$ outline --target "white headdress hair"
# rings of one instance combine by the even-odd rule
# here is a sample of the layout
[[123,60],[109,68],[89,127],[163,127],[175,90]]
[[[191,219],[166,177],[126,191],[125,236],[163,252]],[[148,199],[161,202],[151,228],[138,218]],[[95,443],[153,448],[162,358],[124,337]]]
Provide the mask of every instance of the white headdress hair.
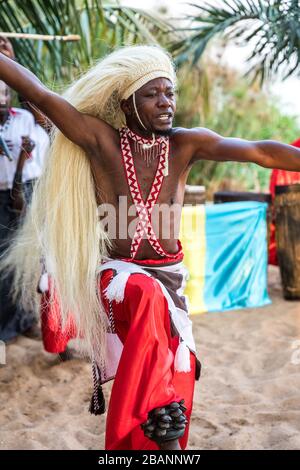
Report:
[[[35,187],[32,200],[24,221],[5,258],[0,265],[0,270],[5,273],[14,272],[14,280],[13,285],[16,295],[22,291],[22,302],[25,306],[39,310],[40,300],[35,294],[40,271],[40,260],[43,259],[51,278],[51,286],[55,286],[55,296],[59,300],[62,325],[66,325],[69,319],[70,312],[76,326],[78,334],[85,339],[89,353],[96,348],[104,358],[107,317],[98,294],[97,283],[97,270],[110,242],[97,217],[97,204],[94,181],[90,162],[83,150],[68,139],[56,128],[53,134],[52,143],[42,176]],[[127,98],[147,82],[155,78],[161,77],[168,78],[175,86],[176,76],[172,60],[168,53],[158,46],[132,46],[121,48],[103,58],[70,87],[63,96],[81,112],[98,117],[117,129],[125,125],[125,117],[120,106],[121,100]],[[101,194],[101,188],[97,187],[98,193]]]

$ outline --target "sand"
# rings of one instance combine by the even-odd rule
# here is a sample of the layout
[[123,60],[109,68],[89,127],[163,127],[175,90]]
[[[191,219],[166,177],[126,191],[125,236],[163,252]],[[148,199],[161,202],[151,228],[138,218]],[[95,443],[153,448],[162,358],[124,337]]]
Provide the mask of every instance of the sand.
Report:
[[[287,302],[282,298],[278,268],[271,267],[269,273],[269,291],[274,304],[266,307],[219,313],[212,313],[193,316],[195,335],[199,357],[202,362],[202,376],[196,387],[189,443],[189,449],[300,449],[300,302]],[[40,341],[20,337],[7,346],[7,364],[0,368],[1,409],[0,414],[0,449],[90,449],[99,450],[104,448],[105,417],[93,417],[87,412],[91,391],[91,377],[89,363],[77,358],[63,364],[56,356],[44,352]],[[110,385],[105,385],[105,396],[109,396]]]

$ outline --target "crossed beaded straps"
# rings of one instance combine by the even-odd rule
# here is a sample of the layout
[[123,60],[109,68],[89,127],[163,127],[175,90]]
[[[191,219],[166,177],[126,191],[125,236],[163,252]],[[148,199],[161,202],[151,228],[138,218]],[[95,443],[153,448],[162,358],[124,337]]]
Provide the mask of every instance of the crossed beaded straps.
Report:
[[143,200],[140,187],[138,182],[133,159],[127,135],[127,128],[122,128],[120,131],[122,156],[124,164],[127,181],[130,189],[131,195],[137,211],[139,218],[135,233],[132,240],[131,247],[131,258],[135,258],[144,234],[145,233],[153,249],[161,256],[175,257],[177,255],[171,255],[165,252],[157,238],[151,222],[151,214],[160,192],[164,177],[164,171],[166,167],[166,163],[168,158],[169,149],[168,140],[163,139],[161,143],[162,149],[160,154],[156,173],[146,202]]

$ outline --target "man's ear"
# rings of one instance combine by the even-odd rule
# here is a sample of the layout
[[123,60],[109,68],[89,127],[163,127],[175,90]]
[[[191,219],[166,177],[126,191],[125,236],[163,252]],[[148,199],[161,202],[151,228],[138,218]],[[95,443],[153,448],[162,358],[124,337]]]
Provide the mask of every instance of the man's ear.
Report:
[[132,107],[129,99],[125,100],[122,100],[120,104],[120,106],[126,117],[127,116],[131,116],[132,114]]

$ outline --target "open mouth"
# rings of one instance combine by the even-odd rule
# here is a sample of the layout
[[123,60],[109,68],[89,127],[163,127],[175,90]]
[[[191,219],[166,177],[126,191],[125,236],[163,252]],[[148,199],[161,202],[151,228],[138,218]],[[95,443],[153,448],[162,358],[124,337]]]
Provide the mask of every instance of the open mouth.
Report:
[[163,113],[165,114],[161,114],[155,118],[157,119],[157,120],[163,123],[167,123],[171,121],[172,121],[172,114],[168,113]]

